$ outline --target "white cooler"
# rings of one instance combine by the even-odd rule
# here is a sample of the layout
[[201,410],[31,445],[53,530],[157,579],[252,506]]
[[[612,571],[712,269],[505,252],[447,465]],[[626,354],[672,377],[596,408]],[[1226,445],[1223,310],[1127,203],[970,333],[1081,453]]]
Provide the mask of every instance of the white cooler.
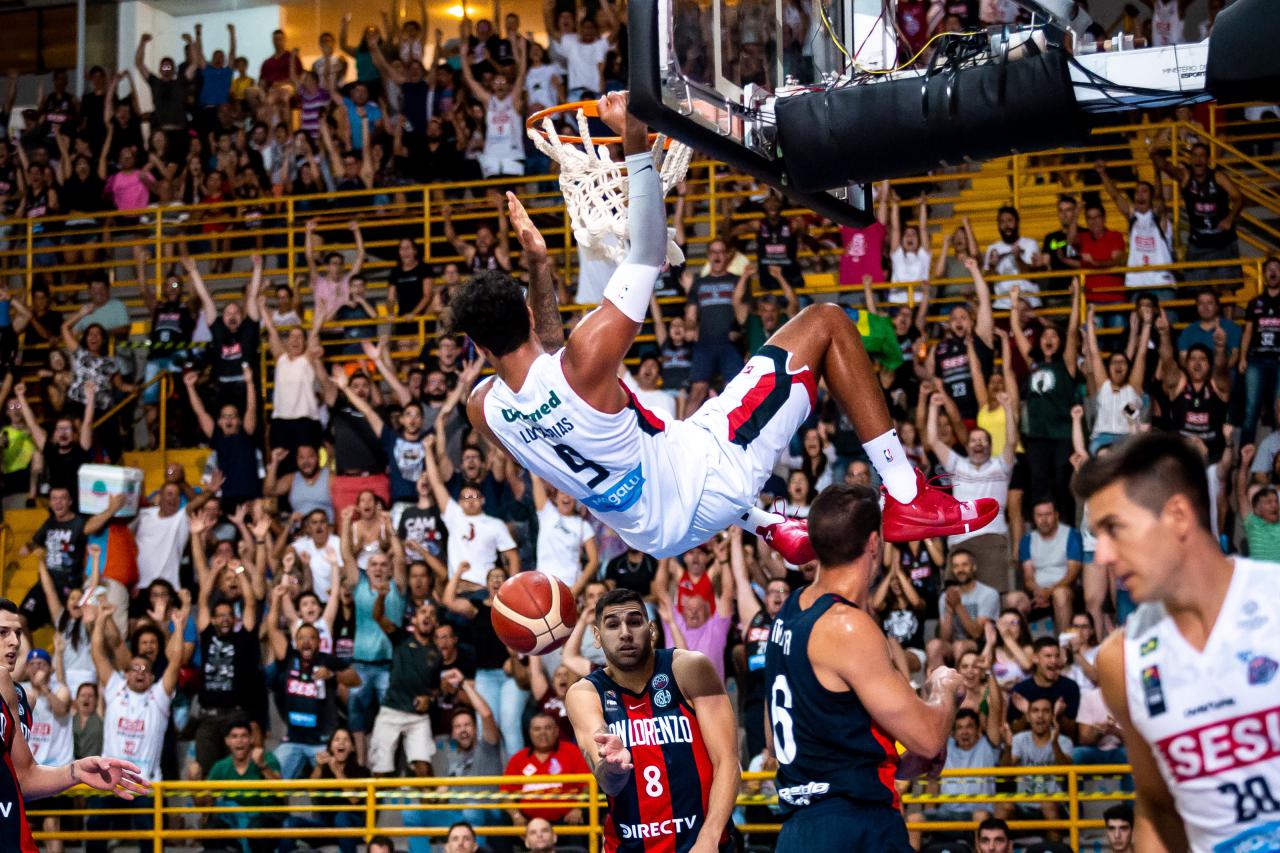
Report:
[[79,511],[93,516],[105,510],[111,497],[123,493],[127,499],[125,504],[116,512],[114,517],[128,517],[137,515],[143,486],[144,474],[141,469],[109,465],[87,464],[78,468],[79,500]]

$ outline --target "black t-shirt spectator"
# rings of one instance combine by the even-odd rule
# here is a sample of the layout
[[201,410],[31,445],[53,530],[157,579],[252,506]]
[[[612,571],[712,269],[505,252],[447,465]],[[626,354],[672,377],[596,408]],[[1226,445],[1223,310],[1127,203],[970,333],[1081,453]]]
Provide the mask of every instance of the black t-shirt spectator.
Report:
[[612,559],[606,564],[604,578],[613,581],[617,588],[629,589],[647,596],[658,568],[657,560],[651,555],[640,553],[638,562],[631,562],[629,551]]
[[262,697],[260,646],[256,633],[239,627],[225,636],[219,636],[215,627],[211,624],[200,634],[200,650],[203,663],[203,679],[199,694],[200,707],[208,709],[252,708],[256,706],[254,696]]
[[32,537],[29,548],[43,548],[45,552],[45,562],[56,585],[66,590],[79,586],[84,575],[86,536],[84,530],[88,517],[77,513],[65,521],[60,521],[50,515]]
[[1243,319],[1253,324],[1253,332],[1250,342],[1250,351],[1246,354],[1250,357],[1274,357],[1280,354],[1280,297],[1271,297],[1264,291],[1248,302]]
[[261,481],[258,475],[258,466],[256,449],[253,439],[241,429],[238,433],[228,435],[218,426],[209,440],[210,446],[217,454],[217,465],[226,478],[221,491],[224,498],[235,501],[261,497]]
[[164,80],[152,73],[146,78],[151,90],[153,102],[152,125],[160,128],[181,127],[186,124],[185,103],[185,93],[182,80],[178,78]]
[[331,417],[337,472],[341,474],[384,473],[387,469],[387,459],[380,440],[374,433],[366,418],[343,398],[332,410]]
[[422,299],[424,294],[424,280],[430,277],[430,271],[426,264],[419,262],[410,269],[406,270],[397,265],[391,272],[388,278],[388,282],[394,289],[397,307],[397,316],[404,316],[414,309]]
[[736,276],[726,274],[696,277],[688,295],[688,302],[697,306],[698,344],[720,344],[729,342],[731,333],[735,325],[735,319],[732,296],[737,282]]
[[170,300],[157,305],[153,311],[150,341],[155,349],[152,358],[167,358],[172,356],[177,348],[184,346],[190,342],[196,326],[196,320],[189,307],[185,302],[178,300]]
[[[439,510],[433,506],[426,509],[411,505],[402,513],[397,533],[405,543],[414,542],[434,557],[444,559],[445,535],[445,527]],[[408,549],[406,555],[410,562],[421,558],[414,550]]]
[[210,327],[212,342],[208,349],[209,361],[212,365],[215,379],[223,383],[240,383],[244,382],[242,365],[247,362],[252,369],[257,369],[259,358],[260,329],[258,323],[248,318],[243,319],[234,333],[229,329],[221,317],[217,317]]
[[73,503],[78,502],[78,469],[91,461],[89,453],[77,442],[73,442],[64,450],[50,442],[45,445],[44,454],[46,479],[50,489],[57,488],[65,488],[69,490]]
[[414,698],[420,696],[428,696],[439,690],[441,667],[439,651],[433,645],[420,642],[412,633],[399,629],[389,636],[394,647],[388,686],[383,702],[385,706],[405,713],[426,714],[430,708],[419,709],[414,707]]
[[472,632],[471,643],[475,653],[476,665],[478,669],[490,669],[501,668],[509,657],[506,647],[498,637],[491,623],[492,607],[482,601],[475,601],[474,605],[478,611],[471,625]]
[[122,125],[113,118],[112,122],[114,127],[108,157],[108,162],[118,162],[120,150],[128,147],[133,147],[139,150],[145,150],[141,127],[141,121],[135,116],[131,116],[129,120]]
[[313,745],[324,744],[337,726],[337,679],[317,680],[311,674],[320,666],[336,674],[348,668],[349,664],[327,653],[317,652],[309,663],[303,661],[297,651],[291,648],[288,656],[276,674],[277,706],[287,726],[287,738],[289,742]]
[[[1050,687],[1040,687],[1032,676],[1014,685],[1011,692],[1024,696],[1029,703],[1039,699],[1046,698],[1054,705],[1060,697],[1065,703],[1064,715],[1069,719],[1075,719],[1080,703],[1080,690],[1078,685],[1071,677],[1059,676]],[[1008,721],[1014,723],[1024,715],[1017,709],[1013,702],[1008,702]]]

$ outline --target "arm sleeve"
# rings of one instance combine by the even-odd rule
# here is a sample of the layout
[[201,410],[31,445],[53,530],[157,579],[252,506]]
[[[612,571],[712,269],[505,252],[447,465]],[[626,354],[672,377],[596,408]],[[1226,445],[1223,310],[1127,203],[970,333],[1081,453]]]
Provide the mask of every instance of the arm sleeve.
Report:
[[667,239],[666,214],[661,181],[648,151],[627,156],[629,197],[628,218],[630,249],[627,259],[613,272],[603,295],[629,318],[638,323],[643,323],[648,315],[650,300],[666,256]]

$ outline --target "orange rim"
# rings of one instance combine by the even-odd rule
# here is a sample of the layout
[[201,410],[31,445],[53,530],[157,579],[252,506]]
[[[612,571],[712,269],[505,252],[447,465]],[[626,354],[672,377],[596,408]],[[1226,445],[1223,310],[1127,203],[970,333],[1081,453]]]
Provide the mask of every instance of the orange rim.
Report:
[[[574,114],[580,109],[589,118],[598,118],[598,102],[594,100],[582,100],[549,107],[533,113],[526,120],[526,127],[542,135],[545,140],[550,138],[542,126],[543,120],[567,113]],[[592,142],[599,145],[621,144],[620,136],[592,136]],[[575,135],[558,134],[561,142],[582,145],[583,137]],[[658,140],[660,134],[650,132],[649,141],[651,145]],[[670,138],[665,138],[663,148],[669,148],[672,141]]]

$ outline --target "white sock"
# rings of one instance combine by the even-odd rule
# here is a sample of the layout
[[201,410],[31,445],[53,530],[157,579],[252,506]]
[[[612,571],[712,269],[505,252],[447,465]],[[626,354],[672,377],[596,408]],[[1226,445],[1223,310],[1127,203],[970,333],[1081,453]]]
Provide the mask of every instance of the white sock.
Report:
[[773,512],[757,507],[750,507],[737,523],[747,531],[755,534],[762,528],[784,521],[786,517],[781,514]]
[[915,499],[917,492],[916,473],[902,446],[895,429],[892,429],[883,434],[863,443],[863,447],[887,491],[898,502],[907,503]]

